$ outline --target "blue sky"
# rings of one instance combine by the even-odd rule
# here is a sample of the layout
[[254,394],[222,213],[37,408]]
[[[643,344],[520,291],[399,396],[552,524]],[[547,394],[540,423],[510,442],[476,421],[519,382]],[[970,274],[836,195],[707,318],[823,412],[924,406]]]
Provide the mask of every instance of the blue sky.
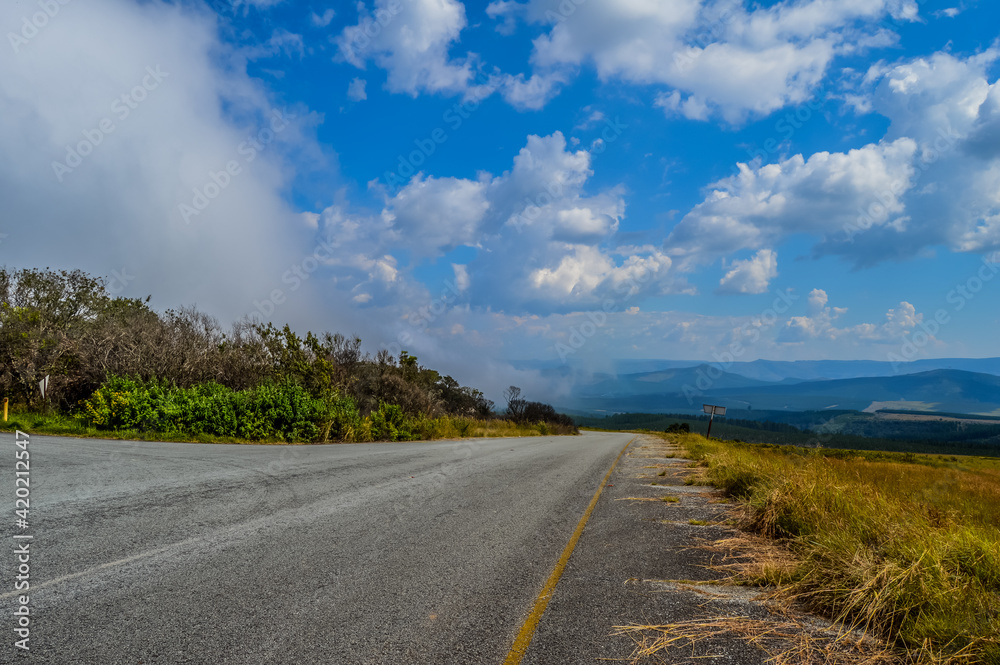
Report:
[[992,279],[1000,245],[1000,10],[990,3],[895,0],[793,0],[749,3],[720,0],[495,0],[382,0],[333,4],[267,0],[243,2],[41,2],[6,3],[0,11],[0,197],[0,258],[9,266],[79,267],[108,277],[113,290],[167,308],[192,303],[227,322],[243,317],[362,335],[370,349],[406,350],[470,383],[531,385],[535,377],[509,363],[528,359],[600,370],[610,358],[710,359],[736,350],[737,359],[877,359],[996,355],[1000,281]]

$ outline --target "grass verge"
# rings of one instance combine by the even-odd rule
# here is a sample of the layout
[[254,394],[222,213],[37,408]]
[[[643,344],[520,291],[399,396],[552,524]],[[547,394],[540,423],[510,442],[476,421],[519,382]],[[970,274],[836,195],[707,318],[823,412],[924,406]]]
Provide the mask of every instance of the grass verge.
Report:
[[[16,411],[11,413],[7,422],[0,421],[0,431],[11,432],[18,430],[31,434],[103,439],[178,442],[254,444],[286,444],[287,440],[274,437],[263,437],[259,439],[246,439],[202,433],[170,432],[130,429],[100,429],[87,425],[78,418],[58,413],[46,414],[28,411]],[[568,429],[544,423],[516,423],[504,420],[483,420],[445,416],[437,418],[422,418],[411,421],[411,440],[431,440],[440,439],[538,436],[569,434],[575,433]],[[298,441],[294,443],[311,443],[308,441]]]
[[742,506],[741,527],[780,542],[792,556],[780,565],[751,566],[739,574],[743,583],[774,585],[818,613],[885,640],[895,648],[900,662],[927,664],[970,663],[1000,665],[1000,460],[800,448],[710,441],[698,435],[671,436],[687,450],[687,455],[699,462],[701,481],[718,487]]

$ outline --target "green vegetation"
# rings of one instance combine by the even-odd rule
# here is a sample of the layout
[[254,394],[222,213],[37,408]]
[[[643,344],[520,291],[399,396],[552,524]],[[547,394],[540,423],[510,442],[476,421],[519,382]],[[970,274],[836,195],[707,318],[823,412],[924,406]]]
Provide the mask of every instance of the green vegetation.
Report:
[[[204,441],[281,441],[298,442],[407,440],[446,437],[576,433],[572,421],[545,404],[523,400],[516,386],[508,390],[508,410],[501,418],[485,395],[418,363],[417,358],[403,351],[396,358],[383,350],[373,356],[361,350],[361,340],[331,333],[298,335],[290,329],[239,321],[226,333],[213,318],[190,308],[156,313],[142,300],[113,297],[103,282],[80,271],[0,270],[0,397],[11,397],[12,419],[0,428],[54,434]],[[41,397],[37,382],[51,376],[45,401]]]
[[1000,663],[1000,460],[803,448],[709,441],[698,435],[673,435],[701,465],[704,479],[744,505],[743,528],[781,541],[791,555],[788,561],[767,560],[744,574],[744,582],[776,585],[830,617],[888,639],[909,663]]

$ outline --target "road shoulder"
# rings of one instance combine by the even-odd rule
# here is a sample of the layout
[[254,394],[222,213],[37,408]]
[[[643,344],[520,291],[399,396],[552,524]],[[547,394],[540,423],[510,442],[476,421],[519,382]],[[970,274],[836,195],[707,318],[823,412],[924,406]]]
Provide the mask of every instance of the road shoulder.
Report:
[[[679,457],[679,448],[655,436],[638,436],[622,457],[591,516],[522,661],[524,665],[568,664],[606,662],[732,663],[742,665],[763,665],[778,652],[794,649],[796,636],[821,634],[830,627],[826,623],[800,615],[767,600],[767,590],[715,584],[726,577],[725,566],[741,562],[745,549],[723,546],[734,539],[746,542],[732,523],[731,509],[713,489],[684,483],[693,472],[690,461]],[[637,658],[643,648],[652,650],[651,658]],[[672,639],[669,646],[657,647]]]

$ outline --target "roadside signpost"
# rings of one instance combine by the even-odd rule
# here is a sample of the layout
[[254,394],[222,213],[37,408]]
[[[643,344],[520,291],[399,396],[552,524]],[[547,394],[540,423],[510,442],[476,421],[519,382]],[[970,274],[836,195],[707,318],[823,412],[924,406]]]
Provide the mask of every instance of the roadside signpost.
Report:
[[703,409],[705,413],[710,415],[710,419],[706,438],[710,438],[712,423],[715,415],[725,416],[726,411],[726,407],[713,405],[703,404]]

